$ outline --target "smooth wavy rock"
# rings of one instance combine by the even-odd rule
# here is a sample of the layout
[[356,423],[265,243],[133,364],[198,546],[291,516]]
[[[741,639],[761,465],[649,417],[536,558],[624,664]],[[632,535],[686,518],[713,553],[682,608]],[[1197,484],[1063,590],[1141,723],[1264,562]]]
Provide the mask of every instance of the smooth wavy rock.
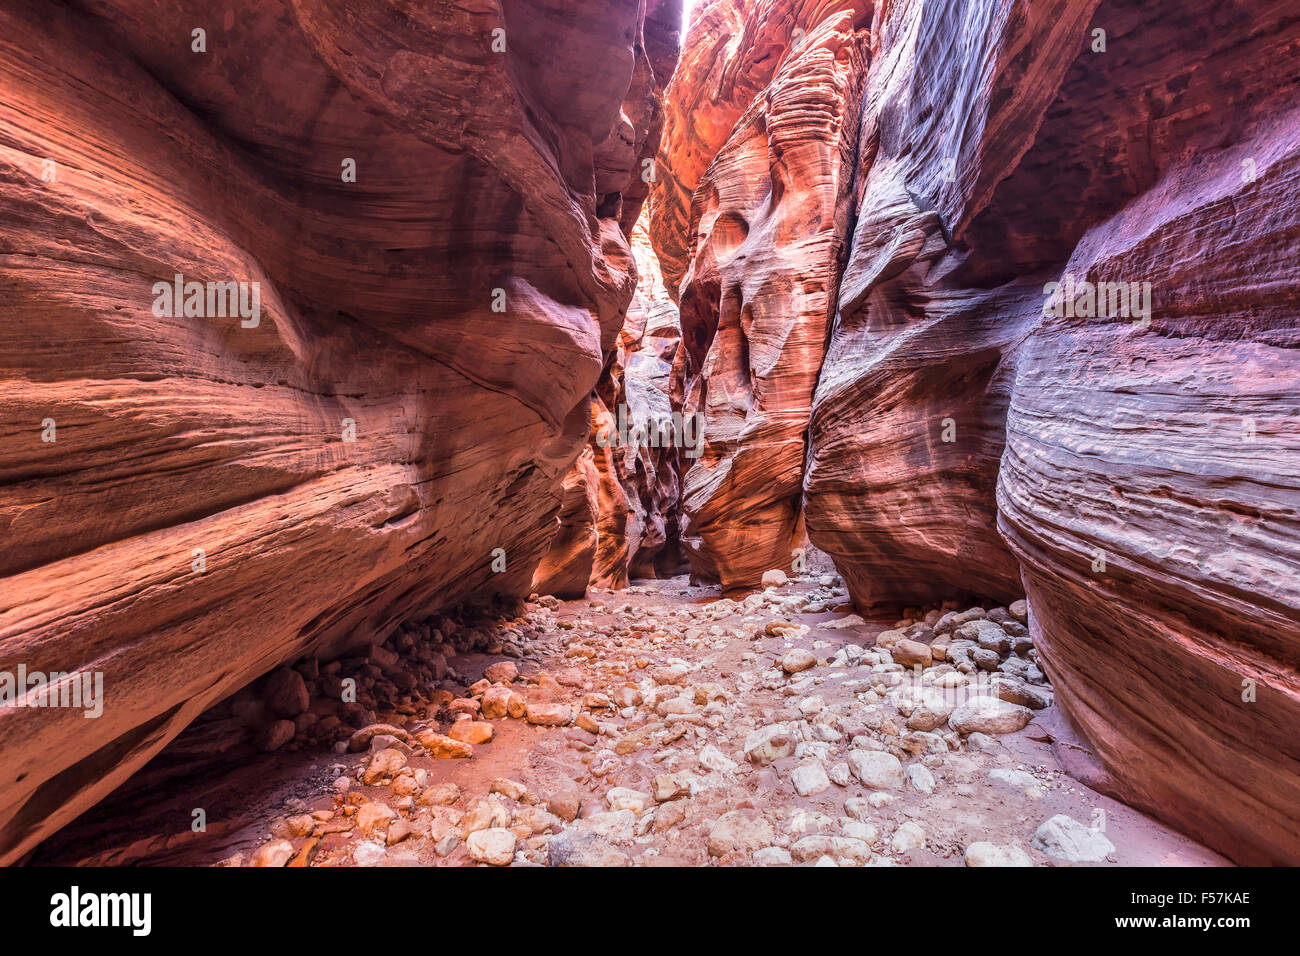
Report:
[[[636,285],[627,238],[645,188],[641,161],[655,152],[654,104],[680,19],[680,3],[531,0],[445,4],[236,0],[215,14],[207,4],[90,0],[52,16],[35,3],[0,9],[0,216],[7,319],[0,328],[0,530],[0,671],[102,671],[106,703],[97,720],[69,708],[6,708],[0,715],[0,861],[11,861],[121,783],[203,710],[275,666],[317,647],[380,639],[399,621],[483,590],[523,594],[553,537],[561,485],[588,438],[591,396]],[[259,284],[256,318],[159,309],[156,282],[200,281]],[[506,571],[492,571],[495,548],[505,550]]]
[[1192,1],[1153,20],[1131,3],[902,0],[880,7],[873,29],[873,60],[863,104],[856,226],[812,415],[805,507],[810,538],[833,557],[858,604],[924,603],[953,598],[1008,599],[1027,589],[1034,640],[1062,704],[1105,770],[1099,785],[1245,863],[1300,861],[1300,748],[1293,730],[1300,725],[1300,441],[1292,424],[1300,407],[1297,179],[1300,175],[1300,68],[1288,53],[1300,39],[1300,18],[1283,3],[1244,8]]

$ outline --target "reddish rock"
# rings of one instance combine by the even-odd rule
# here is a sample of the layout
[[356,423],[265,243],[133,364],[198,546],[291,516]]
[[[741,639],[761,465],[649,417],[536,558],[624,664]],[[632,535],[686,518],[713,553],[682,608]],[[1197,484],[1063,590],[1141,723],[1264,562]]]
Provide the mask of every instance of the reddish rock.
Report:
[[534,574],[530,590],[539,594],[548,594],[567,599],[582,598],[585,594],[596,555],[598,539],[597,526],[600,512],[599,489],[600,477],[591,448],[584,448],[563,483],[555,533],[548,551]]
[[[1294,807],[1300,802],[1300,684],[1295,679],[1300,633],[1300,439],[1285,424],[1299,409],[1295,268],[1300,115],[1294,104],[1300,69],[1286,52],[1300,40],[1300,24],[1276,8],[1224,17],[1219,3],[1189,2],[1155,28],[1136,7],[1110,2],[968,3],[963,17],[947,16],[944,5],[912,1],[884,5],[873,28],[874,58],[863,106],[856,227],[814,405],[805,492],[808,534],[833,557],[857,603],[921,604],[972,595],[1006,602],[1027,588],[1032,636],[1061,703],[1102,764],[1095,785],[1183,829],[1240,862],[1300,862]],[[1049,284],[1082,281],[1151,284],[1150,319],[1107,306],[1106,314],[1044,314]],[[1094,52],[1095,29],[1106,30],[1106,52]]]
[[[493,14],[486,8],[357,0],[344,5],[229,1],[222,14],[103,0],[55,17],[20,5],[0,10],[0,114],[9,159],[0,166],[0,227],[5,234],[6,318],[0,333],[0,391],[4,392],[0,669],[103,669],[106,704],[101,720],[67,708],[21,709],[1,721],[0,861],[11,862],[120,784],[204,709],[286,660],[388,632],[394,621],[487,590],[524,595],[554,536],[561,485],[588,437],[589,397],[616,342],[636,282],[627,239],[646,188],[640,160],[658,148],[658,98],[681,13],[675,0],[611,4],[600,0],[528,0],[510,5],[505,52],[492,51]],[[169,315],[153,306],[176,273],[191,281],[249,283],[259,283],[258,317]],[[191,30],[206,29],[206,51],[191,50]]]
[[[843,246],[847,239],[857,126],[853,119],[866,69],[867,5],[847,10],[802,9],[793,22],[784,4],[762,4],[748,16],[744,34],[727,49],[736,70],[763,57],[776,64],[768,84],[744,110],[694,191],[690,212],[688,263],[680,284],[682,342],[673,373],[683,413],[702,416],[705,442],[702,456],[688,463],[682,481],[682,539],[696,574],[719,580],[728,591],[757,586],[765,570],[790,567],[801,498],[808,418],[827,334]],[[676,136],[675,124],[702,122],[689,108],[712,74],[690,75],[690,52],[669,89],[668,140]],[[661,254],[678,224],[675,216],[661,214],[654,224]],[[724,107],[711,107],[720,123],[730,114]]]

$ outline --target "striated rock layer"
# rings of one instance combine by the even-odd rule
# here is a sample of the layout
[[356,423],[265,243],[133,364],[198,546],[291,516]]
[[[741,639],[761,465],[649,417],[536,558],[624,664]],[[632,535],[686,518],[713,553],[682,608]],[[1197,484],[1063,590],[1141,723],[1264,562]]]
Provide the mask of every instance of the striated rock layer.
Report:
[[[1280,3],[1247,12],[1217,3],[1184,4],[1153,25],[1141,4],[895,2],[875,23],[876,56],[864,101],[858,220],[812,418],[805,508],[810,538],[833,556],[858,602],[925,602],[962,595],[1005,599],[1027,589],[1035,641],[1064,707],[1106,768],[1104,787],[1244,862],[1299,861],[1300,728],[1300,438],[1284,425],[1300,408],[1296,271],[1300,140],[1295,49],[1300,20]],[[1077,308],[1044,312],[1057,282],[1078,287]],[[1084,283],[1122,282],[1129,309],[1117,289],[1090,307]]]
[[[766,569],[789,566],[799,510],[808,419],[849,224],[849,199],[858,133],[853,114],[865,73],[868,4],[759,4],[745,10],[747,46],[730,47],[723,72],[744,71],[737,63],[775,61],[770,80],[743,112],[696,187],[691,204],[687,267],[680,286],[682,341],[674,371],[683,414],[700,415],[705,442],[702,456],[688,466],[682,480],[682,536],[695,572],[732,590],[755,586]],[[692,77],[690,48],[714,45],[730,20],[716,3],[693,28],[685,62],[670,87],[666,144],[689,134],[679,131],[700,121],[692,110],[715,81],[711,72]],[[676,257],[674,199],[693,172],[694,151],[688,149],[680,173],[672,174],[678,157],[668,154],[659,165],[669,171],[655,194],[662,195],[655,232],[661,256]],[[721,123],[730,114],[730,100],[712,111]]]
[[566,597],[581,596],[588,586],[620,589],[633,578],[677,574],[684,564],[677,535],[681,442],[691,434],[664,440],[658,423],[672,420],[673,411],[669,393],[671,364],[679,345],[678,309],[666,292],[642,216],[632,231],[631,242],[637,266],[637,286],[616,343],[593,397],[590,442],[565,481],[565,505],[557,519],[556,536],[533,581],[532,591]]
[[[1063,705],[1105,769],[1101,786],[1243,862],[1300,862],[1300,453],[1299,281],[1300,77],[1300,15],[1290,3],[1238,4],[1197,0],[1159,11],[1130,0],[895,0],[875,5],[863,95],[844,95],[809,140],[831,147],[852,142],[846,261],[834,262],[835,230],[795,274],[825,281],[832,312],[825,346],[755,352],[757,322],[742,309],[792,235],[755,227],[792,200],[785,152],[752,150],[754,112],[768,120],[792,54],[772,40],[806,5],[717,0],[693,28],[669,93],[660,180],[651,199],[652,237],[682,308],[681,400],[723,423],[703,460],[684,474],[683,505],[696,570],[737,585],[750,578],[755,547],[774,555],[781,523],[755,510],[760,488],[779,487],[790,470],[802,480],[804,516],[811,541],[831,555],[859,606],[1029,595],[1033,636]],[[768,454],[762,482],[735,470],[765,441],[751,383],[814,383],[805,458]],[[779,414],[802,414],[801,386],[785,387]],[[779,337],[802,328],[787,307],[775,327]]]
[[[0,671],[102,671],[106,701],[97,720],[68,707],[0,709],[0,861],[11,861],[119,784],[201,711],[271,668],[312,648],[374,639],[414,612],[450,604],[478,590],[524,593],[554,534],[564,480],[589,435],[590,395],[619,333],[636,282],[627,237],[645,189],[640,162],[657,148],[659,89],[671,67],[681,6],[674,0],[612,4],[590,0],[476,0],[449,8],[362,0],[344,5],[311,1],[149,4],[88,0],[51,18],[42,3],[9,3],[0,12],[0,247],[6,320],[0,324],[0,528]],[[244,283],[248,313],[160,307],[156,286],[183,281]]]

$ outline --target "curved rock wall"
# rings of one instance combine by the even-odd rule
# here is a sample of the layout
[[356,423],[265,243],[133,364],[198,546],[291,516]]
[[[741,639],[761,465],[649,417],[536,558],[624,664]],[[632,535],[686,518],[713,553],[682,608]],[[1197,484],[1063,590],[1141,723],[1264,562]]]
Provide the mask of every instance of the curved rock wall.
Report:
[[[842,278],[818,251],[805,271],[828,270],[833,313],[825,348],[778,354],[773,379],[815,381],[805,457],[784,464],[800,476],[809,538],[832,556],[858,604],[927,604],[964,597],[1009,600],[1027,590],[1035,641],[1063,706],[1104,767],[1099,785],[1244,862],[1300,862],[1300,754],[1294,730],[1300,726],[1300,449],[1294,424],[1300,405],[1296,179],[1300,174],[1300,71],[1293,56],[1300,26],[1293,4],[1196,1],[1160,8],[1115,0],[895,0],[875,5],[865,91],[834,114],[858,130]],[[734,466],[754,442],[749,325],[728,326],[726,291],[761,281],[785,237],[757,234],[748,216],[722,216],[725,189],[764,191],[764,164],[736,160],[753,134],[724,77],[758,77],[752,109],[769,116],[770,47],[752,41],[770,5],[716,2],[691,32],[669,92],[664,144],[685,144],[680,174],[668,175],[651,196],[652,234],[668,275],[680,274],[682,401],[730,413],[701,465]],[[697,529],[739,527],[743,533],[698,534],[695,569],[738,583],[764,521],[753,514],[755,487],[780,484],[774,460],[762,482],[685,473],[683,509]],[[834,124],[813,136],[828,144],[849,141]],[[1100,308],[1087,296],[1108,282]]]
[[[483,590],[523,593],[553,537],[562,481],[587,439],[592,394],[636,283],[627,238],[643,191],[641,159],[655,151],[657,86],[680,22],[680,3],[514,0],[426,6],[363,0],[343,5],[316,1],[151,4],[89,0],[52,18],[42,3],[7,4],[0,12],[0,198],[5,321],[0,323],[0,530],[0,671],[102,671],[105,699],[102,718],[65,708],[5,708],[0,714],[0,860],[11,861],[120,783],[206,707],[307,648],[381,638],[399,621]],[[245,283],[248,316],[159,307],[158,296],[178,273],[187,281]],[[495,548],[504,549],[505,571],[493,571]]]
[[[695,572],[733,590],[755,586],[766,569],[789,566],[800,497],[809,410],[827,336],[832,299],[849,224],[849,193],[857,140],[857,123],[850,121],[866,69],[866,5],[808,4],[789,12],[774,3],[746,9],[746,34],[758,48],[736,47],[723,70],[754,76],[738,67],[747,57],[776,63],[770,80],[744,111],[697,185],[691,204],[687,267],[680,283],[682,342],[675,371],[684,414],[701,415],[705,443],[702,455],[688,465],[682,480],[682,537]],[[713,74],[690,81],[684,66],[669,91],[668,144],[680,126],[696,121],[690,110]],[[715,3],[691,33],[706,47],[715,42],[711,31],[729,23]],[[656,212],[660,255],[675,256],[675,214]],[[661,189],[668,210],[686,173],[670,174]],[[729,116],[729,99],[718,110]],[[696,153],[687,151],[687,171]]]

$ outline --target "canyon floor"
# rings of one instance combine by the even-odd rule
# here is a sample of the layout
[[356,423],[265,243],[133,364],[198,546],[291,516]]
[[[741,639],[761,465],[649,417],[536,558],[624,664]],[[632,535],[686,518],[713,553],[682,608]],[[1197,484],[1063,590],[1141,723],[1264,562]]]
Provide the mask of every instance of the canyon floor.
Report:
[[[270,753],[226,742],[231,720],[215,716],[192,727],[128,785],[36,851],[31,863],[166,864],[245,866],[668,865],[1226,865],[1222,857],[1069,777],[1053,755],[1052,736],[1061,733],[1049,690],[1025,638],[1004,641],[998,656],[973,669],[956,631],[935,635],[923,619],[867,621],[849,612],[838,577],[811,573],[737,601],[681,578],[640,582],[620,591],[591,591],[585,600],[542,599],[477,623],[468,652],[448,658],[443,676],[421,688],[399,677],[428,626],[357,660],[363,688],[406,686],[359,729],[331,719],[335,742],[308,735]],[[1025,726],[1021,707],[963,695],[990,671],[1032,676],[1018,684],[1039,706]],[[893,662],[902,652],[876,648],[877,637],[897,642],[899,624],[930,640],[936,660],[921,669]],[[972,610],[983,643],[997,647],[992,619],[1015,620],[1004,609]],[[927,616],[941,631],[946,626],[938,608]]]

